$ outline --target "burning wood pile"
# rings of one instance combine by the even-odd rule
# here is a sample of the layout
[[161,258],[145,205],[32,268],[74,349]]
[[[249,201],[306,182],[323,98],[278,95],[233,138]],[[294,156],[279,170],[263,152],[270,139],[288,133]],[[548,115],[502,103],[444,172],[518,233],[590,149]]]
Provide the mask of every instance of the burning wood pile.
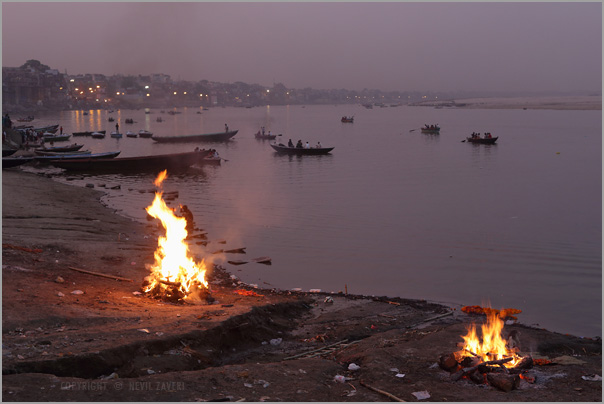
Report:
[[518,388],[521,378],[534,383],[534,377],[524,373],[533,366],[533,360],[531,356],[519,356],[519,351],[517,333],[513,330],[506,339],[502,338],[502,332],[506,316],[520,312],[519,310],[513,309],[502,310],[484,309],[487,316],[487,322],[481,326],[481,339],[477,334],[475,324],[471,324],[466,335],[462,337],[464,342],[459,344],[462,349],[454,353],[442,355],[439,360],[439,367],[451,373],[451,380],[456,381],[463,379],[467,379],[479,384],[487,384],[506,392]]
[[[173,209],[167,206],[163,198],[163,191],[156,191],[153,203],[146,209],[149,215],[160,220],[162,225],[166,232],[165,237],[161,236],[158,239],[158,247],[155,252],[155,262],[151,265],[147,264],[146,268],[150,270],[151,274],[145,278],[142,288],[143,292],[148,296],[172,302],[183,302],[194,297],[211,302],[209,286],[205,278],[206,268],[204,261],[197,263],[189,256],[188,245],[184,240],[187,236],[187,218],[175,216]],[[154,183],[159,189],[167,176],[167,171],[163,170],[158,176]]]

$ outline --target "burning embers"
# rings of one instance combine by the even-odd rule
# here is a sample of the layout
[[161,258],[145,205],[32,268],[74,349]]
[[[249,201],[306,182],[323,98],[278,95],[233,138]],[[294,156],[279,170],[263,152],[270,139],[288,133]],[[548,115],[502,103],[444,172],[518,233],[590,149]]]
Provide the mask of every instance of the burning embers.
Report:
[[[153,203],[146,209],[149,215],[160,220],[166,232],[165,237],[159,236],[158,241],[158,247],[155,252],[155,264],[145,266],[152,272],[143,282],[143,292],[150,296],[174,302],[181,302],[193,296],[209,297],[209,286],[205,279],[206,269],[204,261],[197,263],[189,256],[188,246],[184,241],[187,236],[187,220],[174,214],[174,210],[168,207],[162,197],[163,191],[156,191]],[[159,189],[167,175],[165,170],[158,175],[154,183]]]
[[475,324],[470,326],[466,335],[462,337],[464,342],[461,350],[452,354],[441,356],[439,363],[440,367],[452,373],[451,379],[455,381],[465,378],[469,379],[478,384],[489,384],[503,391],[509,391],[518,387],[521,378],[525,378],[521,373],[533,366],[533,359],[529,356],[523,357],[518,355],[518,341],[516,333],[512,331],[506,340],[502,338],[504,323],[502,319],[506,317],[506,311],[486,310],[487,322],[481,326],[481,339],[477,334]]

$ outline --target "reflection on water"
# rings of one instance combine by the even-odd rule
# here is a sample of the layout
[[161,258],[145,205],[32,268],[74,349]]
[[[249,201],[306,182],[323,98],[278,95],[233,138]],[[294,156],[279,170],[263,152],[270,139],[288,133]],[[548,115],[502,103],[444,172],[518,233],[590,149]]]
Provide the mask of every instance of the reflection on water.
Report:
[[[491,303],[495,308],[514,307],[523,310],[519,320],[554,330],[588,336],[601,335],[601,111],[462,110],[409,107],[366,109],[360,106],[300,106],[256,108],[214,108],[198,114],[199,108],[180,108],[181,114],[171,115],[155,110],[146,115],[143,110],[91,111],[87,117],[76,111],[45,117],[44,124],[61,123],[65,132],[106,129],[110,133],[117,121],[121,131],[147,129],[160,136],[222,132],[225,123],[240,131],[230,143],[198,146],[216,148],[224,160],[221,166],[197,168],[185,174],[171,175],[164,183],[165,191],[180,191],[176,203],[188,204],[198,225],[207,231],[211,241],[225,239],[229,248],[246,247],[250,258],[269,255],[274,261],[272,267],[251,263],[235,267],[225,262],[233,257],[214,256],[242,280],[264,286],[340,291],[346,286],[350,293],[398,296],[462,304]],[[145,221],[145,208],[153,199],[153,175],[70,176],[70,184],[121,185],[121,189],[107,189],[104,201],[124,215]],[[74,138],[95,152],[121,150],[123,157],[189,151],[198,144],[156,144],[150,138],[97,139]],[[288,139],[336,147],[329,156],[280,156],[271,149],[268,142],[253,138],[262,125],[275,134],[282,134],[278,141],[286,143]],[[473,131],[492,133],[500,138],[495,145],[476,145],[461,141]],[[427,122],[438,122],[442,128],[440,135],[421,134],[417,128]],[[340,123],[341,116],[355,114],[355,124]],[[134,118],[135,124],[124,125],[125,118]],[[196,245],[198,255],[209,253]]]

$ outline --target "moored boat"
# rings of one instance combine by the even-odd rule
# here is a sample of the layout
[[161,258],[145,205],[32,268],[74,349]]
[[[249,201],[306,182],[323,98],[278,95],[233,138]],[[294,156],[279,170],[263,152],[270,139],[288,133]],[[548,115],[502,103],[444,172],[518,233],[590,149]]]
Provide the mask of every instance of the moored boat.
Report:
[[25,164],[34,160],[34,157],[31,157],[20,156],[16,157],[3,157],[2,160],[2,169],[15,167],[20,165]]
[[138,137],[138,134],[135,133],[131,131],[127,131],[126,134],[127,137],[134,138]]
[[215,133],[211,133],[196,135],[167,136],[152,136],[152,139],[157,142],[164,143],[196,142],[222,142],[227,141],[237,134],[238,130],[234,130],[232,131],[228,131]]
[[105,134],[107,132],[104,130],[100,130],[102,131],[95,131],[97,132],[92,131],[74,132],[72,132],[72,135],[75,136],[90,136],[94,133],[101,133]]
[[7,157],[15,153],[18,149],[8,148],[4,148],[3,146],[2,153],[2,157]]
[[38,152],[70,152],[80,150],[83,146],[83,144],[79,144],[75,143],[74,144],[67,146],[42,147],[34,150],[35,153],[38,154]]
[[118,173],[145,171],[159,172],[165,169],[172,170],[184,169],[194,165],[202,165],[210,161],[206,159],[214,154],[212,150],[196,149],[195,151],[182,153],[119,158],[98,158],[100,159],[89,158],[67,159],[55,160],[52,164],[58,167],[71,171],[84,171],[94,173],[120,172]]
[[320,148],[314,147],[309,148],[291,147],[281,144],[271,144],[270,146],[277,152],[282,154],[299,155],[316,155],[327,154],[332,151],[336,147],[322,147]]
[[44,142],[48,142],[65,141],[69,140],[71,136],[70,134],[55,134],[47,132],[46,132],[42,135]]
[[103,132],[93,132],[91,135],[92,138],[99,139],[105,138],[105,131],[101,131]]
[[113,131],[115,132],[111,132],[110,136],[113,138],[122,138],[122,133],[117,132]]
[[420,129],[422,133],[435,134],[439,134],[441,129],[438,125],[426,125]]
[[43,127],[35,128],[31,129],[34,131],[38,133],[56,133],[56,132],[59,128],[59,124],[55,124],[57,125],[51,125]]
[[90,155],[92,152],[89,150],[82,150],[63,152],[46,151],[40,150],[36,150],[34,151],[37,156],[58,156],[81,155],[86,155],[86,154]]
[[349,117],[345,116],[344,115],[341,119],[341,122],[346,123],[353,123],[354,121],[354,116]]
[[138,134],[139,137],[144,138],[151,138],[153,135],[153,133],[149,131],[145,130],[140,130]]
[[41,163],[54,165],[56,166],[55,162],[60,161],[88,160],[101,159],[112,159],[118,156],[122,151],[107,152],[101,153],[92,153],[89,151],[84,152],[66,153],[60,155],[56,155],[38,156],[34,157],[35,161]]

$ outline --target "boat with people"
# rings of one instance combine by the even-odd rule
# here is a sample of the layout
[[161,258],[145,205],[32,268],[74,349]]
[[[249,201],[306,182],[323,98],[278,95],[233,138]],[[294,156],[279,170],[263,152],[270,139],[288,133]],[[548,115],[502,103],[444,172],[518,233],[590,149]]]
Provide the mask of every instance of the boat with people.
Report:
[[101,139],[105,138],[105,131],[101,131],[103,132],[93,132],[91,135],[91,137],[97,139]]
[[437,125],[439,124],[433,125],[424,124],[426,125],[420,129],[422,133],[433,134],[440,134],[440,130],[441,128]]
[[44,144],[42,148],[33,149],[35,153],[38,154],[38,152],[68,152],[77,151],[81,149],[84,145],[75,143],[68,146],[62,146],[46,147]]
[[17,157],[3,157],[2,160],[2,167],[3,169],[8,168],[10,168],[22,165],[30,162],[34,160],[34,157],[19,156]]
[[113,117],[109,117],[108,120],[108,122],[114,122],[115,119]]
[[208,163],[215,164],[215,161],[206,158],[214,156],[214,150],[209,150],[196,148],[194,151],[181,153],[118,158],[84,158],[55,160],[52,164],[57,167],[70,171],[82,171],[95,173],[119,172],[120,173],[126,172],[151,171],[158,172],[165,169],[172,170],[185,169],[194,165],[202,165]]
[[126,118],[124,122],[127,124],[133,124],[134,122],[135,121],[131,118]]
[[149,131],[142,129],[138,131],[138,136],[142,138],[151,138],[153,135],[153,133]]
[[267,133],[262,133],[260,130],[254,135],[256,139],[270,140],[274,140],[279,135],[274,135],[270,133],[270,131]]
[[[80,132],[72,132],[72,136],[91,136],[95,131],[82,131]],[[105,134],[107,132],[104,130],[99,130],[101,131],[97,131],[96,132]]]
[[487,132],[483,136],[479,133],[473,133],[468,137],[466,139],[467,142],[477,144],[493,144],[497,141],[498,137],[493,137],[491,133]]
[[234,130],[222,132],[193,135],[164,136],[152,136],[151,138],[155,141],[161,143],[171,143],[194,142],[224,142],[229,140],[238,133],[238,130]]
[[274,143],[269,145],[277,152],[281,154],[298,155],[318,155],[327,154],[331,152],[335,147],[311,147],[307,148],[303,147],[293,147],[285,145],[281,143]]
[[66,141],[70,139],[71,135],[69,134],[52,134],[54,133],[44,132],[42,136],[44,142],[49,142]]
[[346,117],[348,116],[344,116],[341,118],[341,122],[346,123],[353,123],[354,121],[354,116]]

